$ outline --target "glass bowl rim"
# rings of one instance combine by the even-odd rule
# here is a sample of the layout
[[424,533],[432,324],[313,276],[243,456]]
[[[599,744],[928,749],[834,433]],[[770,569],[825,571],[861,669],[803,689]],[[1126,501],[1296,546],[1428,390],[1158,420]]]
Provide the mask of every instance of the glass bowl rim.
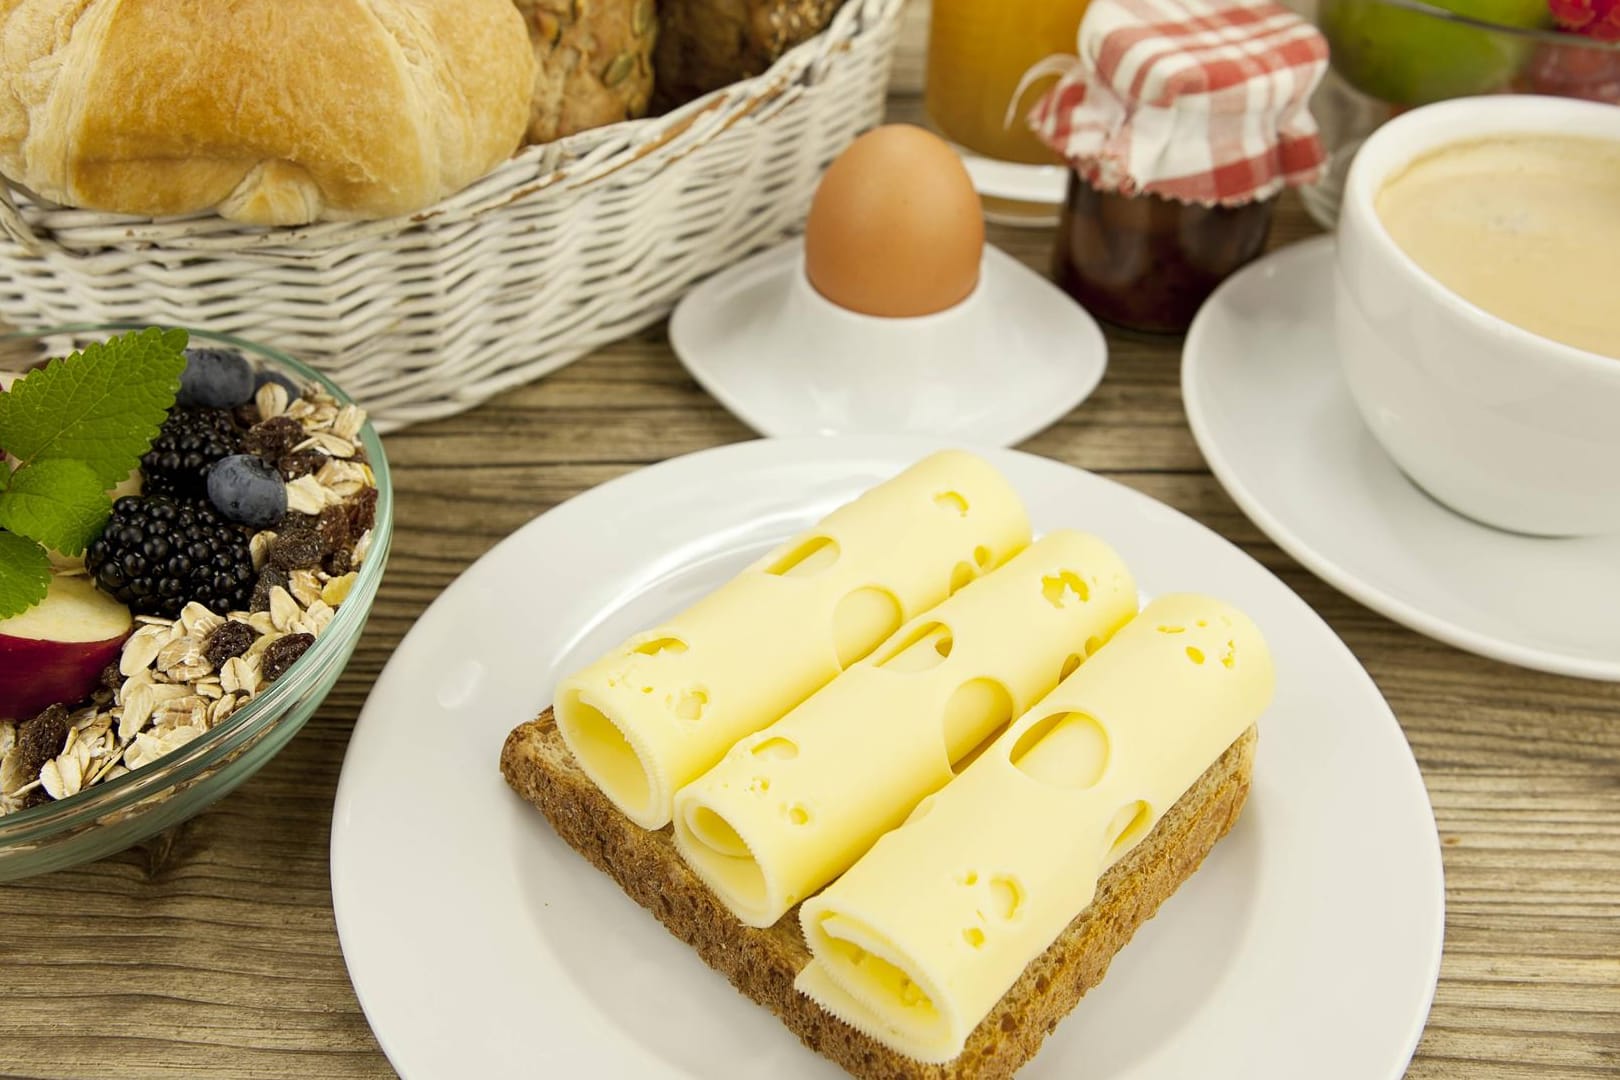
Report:
[[[1349,0],[1398,8],[1470,28],[1536,42],[1609,53],[1620,57],[1620,42],[1602,42],[1582,35],[1553,28],[1509,26],[1448,10],[1422,0]],[[1347,0],[1323,0],[1322,7],[1343,2]],[[1317,22],[1321,22],[1321,10],[1317,14]]]
[[[362,605],[339,604],[329,626],[286,674],[237,709],[223,722],[147,766],[84,789],[74,795],[0,817],[0,856],[9,848],[40,841],[101,818],[207,773],[274,726],[306,687],[307,675],[323,668],[321,660],[339,651],[362,631],[385,565],[393,531],[391,474],[381,440],[369,417],[358,435],[375,480],[378,496],[371,548],[350,592],[366,599]],[[356,402],[325,374],[273,347],[228,333],[180,327],[192,338],[226,345],[264,358],[301,379],[321,386],[340,406]],[[49,328],[0,332],[0,343],[40,339],[60,335],[108,334],[157,326],[166,330],[175,326],[158,322],[70,323]]]

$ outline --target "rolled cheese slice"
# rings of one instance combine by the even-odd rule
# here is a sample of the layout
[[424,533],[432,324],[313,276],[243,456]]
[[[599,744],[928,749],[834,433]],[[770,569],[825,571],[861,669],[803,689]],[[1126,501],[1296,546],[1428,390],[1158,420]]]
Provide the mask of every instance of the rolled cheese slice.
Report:
[[876,650],[772,725],[738,743],[715,767],[676,794],[674,822],[677,846],[689,864],[745,924],[764,928],[854,863],[880,835],[899,825],[920,799],[945,785],[978,747],[1050,690],[1137,612],[1137,591],[1129,570],[1111,548],[1095,537],[1067,530],[1050,534],[999,568],[909,623]]
[[903,623],[1029,545],[1028,519],[1016,493],[991,466],[970,454],[950,450],[931,456],[835,511],[813,529],[767,555],[716,591],[660,626],[632,639],[559,685],[554,706],[559,730],[582,769],[627,816],[646,829],[660,828],[670,822],[674,793],[714,765],[738,740],[772,723],[880,644]]
[[882,837],[847,873],[801,907],[801,924],[813,957],[795,984],[826,1010],[902,1054],[926,1063],[943,1063],[959,1055],[969,1035],[1026,968],[1090,902],[1101,873],[1136,844],[1269,703],[1275,681],[1271,658],[1258,629],[1241,613],[1213,599],[1177,594],[1156,600],[938,793],[921,802],[905,824]]

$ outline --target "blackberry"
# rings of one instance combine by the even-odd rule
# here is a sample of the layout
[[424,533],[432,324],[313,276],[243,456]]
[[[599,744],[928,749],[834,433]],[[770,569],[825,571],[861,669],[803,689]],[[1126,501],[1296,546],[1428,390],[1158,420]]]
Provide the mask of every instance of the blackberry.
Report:
[[216,461],[242,451],[242,434],[228,413],[219,409],[177,406],[171,410],[160,431],[140,463],[145,494],[170,496],[180,499],[206,499],[206,470]]
[[182,502],[163,496],[130,496],[118,500],[103,532],[86,552],[86,566],[98,586],[137,613],[175,618],[186,603],[194,601],[219,614],[247,609],[255,578],[248,541],[242,532],[203,504]]

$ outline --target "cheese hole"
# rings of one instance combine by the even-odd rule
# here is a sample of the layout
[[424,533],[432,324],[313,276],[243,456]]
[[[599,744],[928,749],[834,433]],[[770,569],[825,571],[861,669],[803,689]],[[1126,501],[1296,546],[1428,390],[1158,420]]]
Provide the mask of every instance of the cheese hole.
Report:
[[782,737],[771,737],[757,744],[752,748],[751,753],[756,757],[774,760],[790,760],[797,757],[799,751],[795,742]]
[[934,496],[934,504],[941,509],[953,512],[964,517],[968,514],[969,504],[965,497],[956,491],[946,491]]
[[1208,624],[1207,620],[1200,619],[1196,621],[1196,626],[1200,628],[1206,628]]
[[1010,716],[1008,721],[1000,725],[991,731],[970,751],[954,762],[951,767],[953,775],[960,775],[984,754],[1005,732],[1010,725]]
[[1060,668],[1059,681],[1066,679],[1078,669],[1084,658],[1082,654],[1070,654],[1065,660]]
[[1083,578],[1071,571],[1065,570],[1041,579],[1042,594],[1053,607],[1061,609],[1077,603],[1086,603],[1089,599],[1089,587]]
[[1083,790],[1094,786],[1102,777],[1108,766],[1109,744],[1107,733],[1093,717],[1080,712],[1062,712],[1045,717],[1025,730],[1014,745],[1011,754],[1011,764],[1032,779],[1051,786],[1074,790]]
[[991,561],[992,554],[989,548],[983,545],[979,545],[974,548],[973,557],[976,564],[982,569],[988,567]]
[[960,880],[962,885],[970,887],[976,885],[979,879],[976,871],[970,870],[964,874]]
[[922,820],[933,808],[935,804],[935,795],[930,795],[917,804],[905,820],[905,824],[911,824]]
[[955,765],[1013,718],[1014,706],[1010,693],[999,681],[987,678],[976,678],[960,685],[946,702],[942,718],[944,742],[948,761]]
[[903,620],[901,605],[892,594],[878,587],[865,587],[852,592],[839,601],[833,615],[833,631],[837,660],[840,668],[845,668],[864,658],[899,628]]
[[768,567],[766,572],[774,576],[803,578],[815,575],[831,567],[839,559],[840,551],[837,541],[825,536],[817,536],[806,539],[789,550]]
[[1087,638],[1085,645],[1085,654],[1087,658],[1093,655],[1103,647],[1106,643],[1106,639],[1098,634]]
[[977,572],[976,568],[971,562],[962,561],[957,563],[953,570],[950,581],[949,592],[954,594],[974,580]]
[[651,640],[635,646],[633,651],[639,654],[651,656],[666,652],[674,654],[680,654],[686,652],[688,647],[684,641],[672,636],[666,636]]
[[749,791],[756,794],[763,794],[769,791],[770,785],[769,779],[765,777],[756,777],[751,780],[748,789]]
[[1015,917],[1023,901],[1024,894],[1021,885],[1015,878],[1008,876],[998,876],[991,879],[988,887],[990,894],[992,909],[997,916],[1004,920],[1010,920]]
[[902,673],[916,673],[931,670],[948,658],[954,644],[950,630],[943,623],[929,622],[914,629],[896,644],[888,648],[886,654],[877,661],[876,667]]
[[985,935],[982,929],[975,927],[970,927],[963,930],[963,936],[966,942],[975,949],[982,948],[985,942]]
[[1126,805],[1116,812],[1108,831],[1109,840],[1107,861],[1112,862],[1130,850],[1147,833],[1151,814],[1150,807],[1146,801],[1138,800]]
[[1202,665],[1205,661],[1205,655],[1200,649],[1190,646],[1185,649],[1185,653],[1189,660],[1196,665]]
[[701,720],[703,712],[708,702],[708,697],[705,691],[698,689],[689,689],[682,692],[674,707],[675,714],[684,721],[695,722]]
[[1221,663],[1225,668],[1230,669],[1234,667],[1235,663],[1235,642],[1229,639],[1225,644],[1225,649],[1221,658]]
[[1180,626],[1165,625],[1161,625],[1156,628],[1159,633],[1169,635],[1179,634],[1185,632],[1185,628]]
[[808,824],[811,816],[806,808],[798,804],[794,804],[786,807],[785,814],[790,823],[797,826],[802,826]]
[[651,800],[652,789],[651,782],[638,755],[618,727],[601,711],[585,702],[577,691],[563,696],[556,714],[571,749],[589,775],[615,801],[633,808],[646,808]]

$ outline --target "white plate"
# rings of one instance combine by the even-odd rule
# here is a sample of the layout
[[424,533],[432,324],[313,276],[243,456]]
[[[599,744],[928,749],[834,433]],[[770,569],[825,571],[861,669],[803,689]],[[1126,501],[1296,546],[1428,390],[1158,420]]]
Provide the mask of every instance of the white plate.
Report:
[[[335,807],[331,864],[337,926],[355,989],[383,1049],[406,1080],[447,1077],[826,1078],[842,1075],[744,997],[555,836],[540,814],[507,790],[496,767],[503,736],[546,706],[555,678],[715,587],[764,549],[941,445],[913,438],[812,439],[747,442],[672,460],[603,485],[539,517],[484,557],[446,591],[412,629],[378,680],[348,749]],[[1135,1080],[1391,1080],[1400,1076],[1418,1039],[1438,976],[1444,891],[1435,823],[1417,767],[1394,716],[1352,654],[1301,600],[1247,555],[1180,513],[1117,484],[1043,458],[996,449],[984,452],[1025,497],[1038,531],[1071,525],[1099,533],[1123,552],[1146,591],[1203,590],[1242,606],[1274,646],[1279,677],[1276,701],[1263,721],[1252,795],[1236,830],[1114,961],[1106,981],[1085,998],[1022,1076]]]
[[1341,375],[1332,333],[1333,240],[1322,238],[1283,249],[1241,271],[1222,286],[1202,308],[1186,339],[1182,371],[1183,398],[1193,433],[1215,476],[1258,527],[1307,568],[1349,596],[1414,630],[1471,652],[1523,667],[1594,679],[1620,681],[1620,535],[1574,539],[1535,538],[1500,532],[1450,512],[1409,483],[1362,424]]
[[757,432],[769,436],[915,433],[998,447],[1017,443],[1054,423],[1091,394],[1107,369],[1107,344],[1096,322],[1058,286],[1003,252],[987,244],[970,319],[956,311],[915,320],[840,318],[822,301],[805,302],[792,291],[802,284],[803,240],[794,240],[731,266],[688,292],[673,313],[669,331],[672,347],[687,370],[722,405]]

